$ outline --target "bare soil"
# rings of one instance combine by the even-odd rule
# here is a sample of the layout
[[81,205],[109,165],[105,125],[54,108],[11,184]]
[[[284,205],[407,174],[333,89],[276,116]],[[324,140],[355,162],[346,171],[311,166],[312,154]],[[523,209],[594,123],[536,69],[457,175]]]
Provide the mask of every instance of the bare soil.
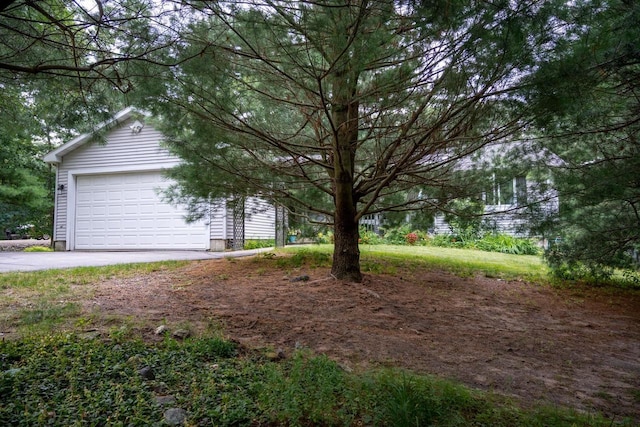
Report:
[[[597,411],[615,419],[629,417],[640,422],[640,293],[589,288],[559,289],[520,282],[479,277],[463,278],[444,272],[419,269],[400,271],[394,275],[367,275],[361,284],[339,282],[333,279],[326,268],[305,268],[289,271],[277,268],[274,261],[261,258],[201,261],[176,271],[160,271],[149,275],[107,281],[99,285],[86,308],[104,314],[125,315],[141,321],[150,337],[155,326],[165,323],[174,328],[187,324],[197,331],[213,324],[221,324],[227,336],[249,347],[271,347],[289,354],[298,346],[331,356],[348,370],[392,365],[459,381],[469,386],[512,397],[524,405],[543,403],[570,407],[589,412]],[[291,281],[302,275],[309,275],[308,281]]]

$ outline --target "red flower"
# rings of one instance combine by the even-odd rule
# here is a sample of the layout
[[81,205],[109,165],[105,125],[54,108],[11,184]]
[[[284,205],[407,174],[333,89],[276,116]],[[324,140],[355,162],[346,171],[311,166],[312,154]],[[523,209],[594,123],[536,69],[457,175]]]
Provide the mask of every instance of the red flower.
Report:
[[412,232],[413,233],[408,233],[405,237],[406,242],[411,245],[414,245],[418,240],[418,236],[417,234]]

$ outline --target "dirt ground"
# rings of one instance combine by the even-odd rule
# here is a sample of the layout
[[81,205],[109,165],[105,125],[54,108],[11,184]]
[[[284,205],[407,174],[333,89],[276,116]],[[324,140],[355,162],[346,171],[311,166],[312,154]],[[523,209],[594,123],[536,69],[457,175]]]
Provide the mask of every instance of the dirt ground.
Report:
[[[627,417],[640,421],[640,294],[599,289],[557,289],[520,282],[479,277],[461,278],[445,272],[421,270],[401,271],[394,275],[367,275],[361,284],[339,282],[331,278],[327,268],[305,268],[289,271],[276,268],[274,261],[261,258],[201,261],[179,270],[105,282],[100,285],[86,308],[107,314],[128,315],[150,326],[147,332],[152,335],[153,327],[165,323],[171,327],[188,324],[195,329],[221,323],[227,336],[249,347],[271,347],[289,354],[298,346],[331,356],[347,369],[394,365],[457,380],[469,386],[513,397],[523,404],[544,403],[573,407],[587,412],[598,411],[617,420]],[[308,281],[291,281],[303,275],[309,275]]]

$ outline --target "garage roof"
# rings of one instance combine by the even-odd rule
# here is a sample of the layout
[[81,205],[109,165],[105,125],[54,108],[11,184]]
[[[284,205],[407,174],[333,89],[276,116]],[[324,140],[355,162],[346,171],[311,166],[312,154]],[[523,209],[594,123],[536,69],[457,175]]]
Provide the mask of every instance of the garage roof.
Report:
[[115,126],[118,124],[127,120],[135,113],[142,113],[133,107],[129,107],[119,112],[112,118],[100,124],[91,132],[80,135],[57,148],[44,156],[43,160],[48,163],[57,164],[61,162],[64,155],[80,147],[92,139],[96,132]]

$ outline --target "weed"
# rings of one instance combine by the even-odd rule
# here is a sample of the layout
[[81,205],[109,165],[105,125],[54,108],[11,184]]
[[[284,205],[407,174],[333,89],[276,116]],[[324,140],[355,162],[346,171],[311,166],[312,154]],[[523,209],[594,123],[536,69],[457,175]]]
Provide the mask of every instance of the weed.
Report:
[[79,306],[74,303],[50,304],[44,303],[40,303],[34,308],[22,309],[17,316],[17,323],[22,326],[38,326],[44,329],[50,329],[54,326],[62,322],[68,317],[78,314],[80,310]]
[[24,249],[23,252],[53,252],[53,249],[49,247],[41,246],[31,246]]
[[330,265],[331,256],[328,252],[316,249],[319,247],[314,247],[313,249],[307,248],[298,249],[293,251],[294,252],[292,256],[285,257],[281,257],[276,260],[276,265],[281,268],[298,268],[304,265],[311,267],[325,267]]
[[275,240],[273,239],[247,239],[244,243],[244,249],[248,250],[251,249],[270,248],[275,246]]

